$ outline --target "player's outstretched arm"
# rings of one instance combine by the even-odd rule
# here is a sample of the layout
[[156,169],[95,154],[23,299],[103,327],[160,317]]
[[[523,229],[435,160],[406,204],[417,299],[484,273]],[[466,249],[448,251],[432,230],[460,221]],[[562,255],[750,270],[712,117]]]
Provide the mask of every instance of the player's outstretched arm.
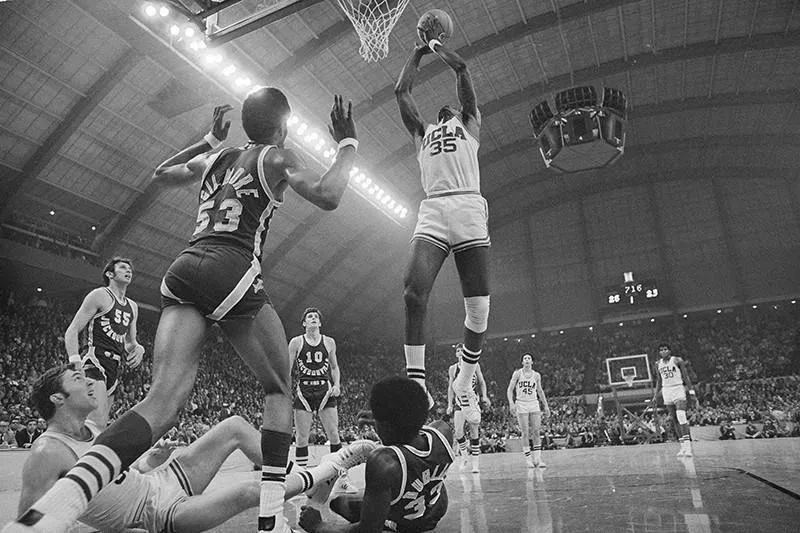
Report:
[[88,324],[91,319],[108,306],[110,297],[104,288],[97,288],[87,294],[64,334],[65,348],[70,362],[80,362],[80,355],[79,334]]
[[425,54],[430,53],[430,49],[425,44],[417,44],[405,64],[395,87],[395,94],[403,121],[407,129],[415,141],[424,137],[425,128],[420,113],[411,93],[414,81],[418,72],[420,60]]
[[333,163],[326,173],[321,176],[315,171],[309,168],[298,154],[290,150],[283,150],[281,156],[286,159],[280,163],[285,167],[286,180],[291,188],[305,199],[324,210],[333,210],[337,208],[348,184],[358,144],[355,125],[352,114],[352,101],[345,109],[341,95],[335,95],[334,102],[330,115],[332,123],[329,127],[330,134],[339,145],[339,151]]
[[179,186],[196,181],[201,177],[210,161],[209,153],[227,138],[230,125],[230,121],[224,122],[224,114],[233,108],[228,104],[215,107],[212,123],[211,131],[201,140],[174,155],[163,162],[156,168],[152,178],[154,183],[165,186]]
[[396,455],[388,447],[373,452],[367,460],[365,478],[366,483],[361,510],[360,521],[350,524],[328,524],[323,522],[319,511],[310,507],[303,507],[298,522],[301,527],[311,533],[379,533],[383,531],[385,522],[389,512],[392,498],[400,491],[402,471]]
[[480,114],[477,107],[477,99],[472,80],[466,62],[458,53],[451,49],[446,45],[439,42],[436,39],[428,40],[429,45],[438,56],[455,72],[457,80],[457,89],[459,101],[462,109],[462,120],[468,128],[473,136],[478,137],[480,125]]

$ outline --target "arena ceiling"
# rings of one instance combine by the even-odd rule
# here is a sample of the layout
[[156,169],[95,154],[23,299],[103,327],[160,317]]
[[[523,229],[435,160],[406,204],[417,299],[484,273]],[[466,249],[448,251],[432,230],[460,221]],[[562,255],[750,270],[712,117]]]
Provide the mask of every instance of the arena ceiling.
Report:
[[[270,228],[264,263],[265,283],[274,304],[294,332],[296,315],[309,304],[333,314],[338,328],[398,331],[402,326],[402,275],[421,191],[413,146],[396,109],[393,86],[414,40],[416,20],[430,7],[447,10],[456,22],[451,44],[469,62],[483,118],[480,158],[484,194],[490,201],[494,282],[493,310],[498,332],[604,320],[597,297],[616,273],[633,269],[659,278],[673,296],[667,310],[746,301],[800,291],[796,273],[784,272],[800,255],[798,167],[800,163],[800,9],[796,0],[412,0],[392,33],[388,58],[368,64],[358,55],[359,40],[334,0],[324,0],[223,45],[217,51],[245,68],[256,83],[283,87],[296,111],[322,127],[335,92],[353,100],[361,144],[358,164],[411,210],[398,224],[351,189],[336,212],[322,212],[291,194]],[[0,3],[0,165],[4,221],[25,216],[87,240],[94,253],[132,256],[137,272],[133,294],[156,306],[160,278],[193,229],[197,199],[191,188],[158,193],[147,185],[157,163],[205,134],[214,104],[239,102],[243,93],[169,43],[169,37],[140,23],[145,2],[120,0],[14,0]],[[621,88],[629,103],[626,152],[620,163],[606,169],[562,176],[546,169],[531,136],[528,114],[533,105],[577,84]],[[433,121],[437,108],[456,99],[454,77],[442,62],[424,58],[414,94],[424,116]],[[448,264],[433,296],[433,331],[439,338],[456,335],[463,312],[454,267]],[[760,257],[779,258],[783,286],[774,294],[749,279]],[[271,2],[246,0],[223,15],[241,18]],[[728,280],[696,297],[690,285],[717,283],[713,279]],[[231,143],[244,141],[235,116]],[[693,207],[679,217],[671,204]],[[763,245],[772,231],[780,233],[774,245]]]

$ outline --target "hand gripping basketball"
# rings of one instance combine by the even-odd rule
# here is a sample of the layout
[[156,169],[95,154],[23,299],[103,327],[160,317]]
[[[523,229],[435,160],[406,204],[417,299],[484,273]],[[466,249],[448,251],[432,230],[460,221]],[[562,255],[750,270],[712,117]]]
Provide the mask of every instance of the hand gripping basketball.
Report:
[[444,43],[452,34],[453,25],[452,21],[447,13],[441,10],[435,9],[428,11],[422,15],[417,24],[417,33],[422,42],[427,45],[433,38]]

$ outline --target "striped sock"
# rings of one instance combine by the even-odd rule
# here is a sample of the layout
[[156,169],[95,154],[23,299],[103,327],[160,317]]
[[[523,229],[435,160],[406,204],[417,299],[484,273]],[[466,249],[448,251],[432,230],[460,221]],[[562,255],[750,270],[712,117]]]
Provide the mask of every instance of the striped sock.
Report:
[[474,456],[480,454],[480,443],[479,439],[470,439],[470,454]]
[[425,388],[426,387],[425,354],[425,345],[404,345],[404,350],[406,362],[406,369],[407,377],[415,381]]
[[477,364],[482,354],[482,350],[472,351],[464,347],[463,352],[462,360],[462,364],[465,363],[468,365],[473,365]]
[[258,531],[272,531],[278,523],[278,519],[282,517],[282,513],[285,494],[285,482],[288,459],[288,453],[291,441],[291,434],[261,428],[261,444],[263,460],[261,481],[258,522]]
[[527,446],[523,446],[523,453],[525,457],[526,460],[529,460],[531,457],[531,449]]
[[33,505],[33,509],[44,515],[50,515],[71,524],[84,512],[89,502],[97,493],[121,473],[120,459],[114,451],[105,446],[95,444],[70,470],[64,477],[60,479]]
[[309,470],[305,470],[298,472],[298,474],[302,483],[302,487],[300,492],[306,492],[314,486],[314,478],[312,474]]
[[535,463],[539,463],[541,460],[541,445],[534,445],[533,448],[533,459]]
[[461,455],[465,456],[467,453],[467,441],[466,437],[461,437],[463,438],[457,439],[457,441],[458,447]]
[[295,454],[295,460],[297,467],[303,469],[307,468],[309,460],[309,449],[307,445],[302,447],[296,447]]

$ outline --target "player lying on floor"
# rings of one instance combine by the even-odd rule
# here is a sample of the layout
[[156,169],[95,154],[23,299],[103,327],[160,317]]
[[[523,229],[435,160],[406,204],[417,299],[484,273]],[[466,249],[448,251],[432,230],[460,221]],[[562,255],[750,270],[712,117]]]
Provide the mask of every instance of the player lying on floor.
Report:
[[[213,528],[241,512],[259,504],[260,487],[257,480],[244,481],[204,494],[205,490],[223,463],[238,448],[255,464],[261,465],[261,433],[240,417],[233,416],[218,424],[194,443],[173,453],[157,448],[149,452],[138,462],[151,470],[144,474],[135,468],[124,472],[92,499],[86,511],[79,519],[82,523],[103,531],[170,532],[198,532]],[[21,496],[18,511],[21,515],[62,476],[66,473],[93,444],[100,431],[96,421],[98,402],[93,393],[93,380],[86,378],[80,366],[71,364],[50,368],[35,382],[32,398],[38,410],[48,422],[48,429],[35,443],[23,468]],[[333,454],[325,456],[318,467],[287,476],[285,499],[289,499],[305,491],[313,501],[325,502],[337,477],[347,469],[365,461],[367,455],[379,446],[371,441],[357,441]]]
[[452,428],[441,420],[424,427],[428,412],[428,401],[426,392],[419,384],[405,377],[389,377],[375,384],[372,389],[369,403],[371,411],[359,413],[359,424],[372,423],[385,446],[370,454],[366,461],[365,488],[363,494],[336,496],[330,503],[331,509],[352,523],[343,525],[323,523],[320,511],[308,506],[302,508],[299,523],[309,533],[376,533],[384,531],[409,532],[423,532],[433,530],[446,512],[448,503],[444,480],[455,455],[450,445],[452,439]]

